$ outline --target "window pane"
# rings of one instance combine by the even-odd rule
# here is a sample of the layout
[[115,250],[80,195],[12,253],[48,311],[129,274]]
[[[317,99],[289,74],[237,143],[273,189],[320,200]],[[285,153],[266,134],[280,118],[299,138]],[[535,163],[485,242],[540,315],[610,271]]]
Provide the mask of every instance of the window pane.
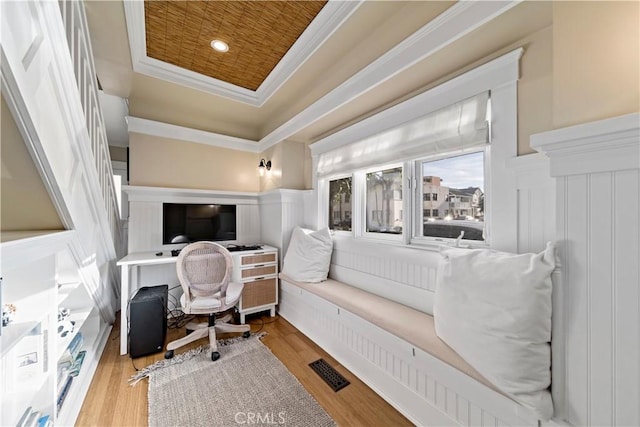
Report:
[[351,231],[352,227],[351,218],[351,213],[352,209],[351,202],[352,178],[348,177],[335,180],[329,181],[329,228],[333,230],[338,230]]
[[366,231],[370,232],[396,234],[402,234],[403,223],[402,214],[402,167],[390,169],[366,174]]
[[463,239],[483,241],[484,219],[484,151],[435,161],[426,161],[422,163],[423,179],[422,189],[423,195],[423,236],[445,238],[456,238],[464,231]]

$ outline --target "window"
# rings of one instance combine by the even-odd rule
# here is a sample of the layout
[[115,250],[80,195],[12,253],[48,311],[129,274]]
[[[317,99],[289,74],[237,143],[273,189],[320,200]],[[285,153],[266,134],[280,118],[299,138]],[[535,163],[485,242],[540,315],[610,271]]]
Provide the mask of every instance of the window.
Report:
[[431,193],[424,193],[423,198],[424,201],[431,201]]
[[352,177],[347,177],[329,181],[329,217],[331,220],[328,227],[333,230],[351,231],[352,227],[351,214],[352,208],[351,203],[352,181]]
[[[420,211],[426,212],[430,207],[431,211],[431,217],[424,216],[419,232],[422,237],[449,238],[455,239],[464,231],[463,239],[467,240],[484,241],[484,151],[432,161],[425,161],[417,162],[423,177],[431,177],[430,182],[423,180],[422,198],[424,206],[420,207]],[[439,218],[438,214],[442,210],[445,214],[444,218]],[[429,194],[431,202],[425,202]]]
[[399,167],[390,169],[372,172],[366,174],[366,190],[365,194],[366,202],[366,232],[375,233],[402,234],[403,227],[402,212],[402,167]]

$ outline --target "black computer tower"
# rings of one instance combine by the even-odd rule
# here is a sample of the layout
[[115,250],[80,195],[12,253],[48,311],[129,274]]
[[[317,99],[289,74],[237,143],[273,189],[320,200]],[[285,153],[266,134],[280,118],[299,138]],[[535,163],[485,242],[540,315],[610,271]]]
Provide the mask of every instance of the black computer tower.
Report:
[[142,287],[129,302],[129,354],[133,358],[159,352],[163,350],[166,335],[167,325],[167,313],[168,285],[158,285],[160,286]]

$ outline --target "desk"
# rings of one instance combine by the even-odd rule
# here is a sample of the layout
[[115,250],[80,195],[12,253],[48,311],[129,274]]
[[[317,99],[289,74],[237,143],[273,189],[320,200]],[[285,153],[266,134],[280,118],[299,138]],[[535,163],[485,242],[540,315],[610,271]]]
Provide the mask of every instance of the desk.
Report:
[[[262,249],[237,251],[231,252],[234,264],[231,281],[243,282],[244,286],[243,292],[238,304],[238,309],[241,319],[241,323],[245,323],[245,315],[266,310],[270,310],[271,317],[275,316],[275,308],[278,302],[278,250],[272,246],[262,245]],[[157,257],[156,252],[143,252],[129,254],[116,263],[121,269],[121,290],[120,355],[128,354],[128,319],[127,312],[131,291],[139,287],[139,267],[176,263],[177,256],[171,256],[171,250],[163,250],[163,255]]]
[[128,324],[127,311],[131,289],[131,282],[138,288],[138,270],[140,266],[176,263],[177,256],[171,256],[171,250],[165,250],[162,256],[155,256],[156,252],[149,252],[133,253],[126,256],[116,263],[121,269],[121,290],[120,294],[121,304],[120,337],[120,354],[125,355],[128,351]]

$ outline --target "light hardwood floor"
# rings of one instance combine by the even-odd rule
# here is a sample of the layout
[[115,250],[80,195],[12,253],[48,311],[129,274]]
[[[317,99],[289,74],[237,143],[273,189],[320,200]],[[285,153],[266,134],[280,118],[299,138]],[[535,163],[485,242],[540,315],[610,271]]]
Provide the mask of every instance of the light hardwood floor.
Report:
[[[279,317],[272,318],[265,314],[251,316],[247,318],[252,327],[252,332],[264,331],[268,334],[263,338],[263,342],[283,363],[336,422],[340,426],[408,426],[413,425],[403,416],[314,343],[285,320]],[[146,426],[148,417],[147,395],[148,381],[144,380],[132,388],[127,381],[137,368],[142,368],[164,357],[163,353],[132,359],[128,356],[119,356],[119,325],[115,323],[78,418],[76,426]],[[339,372],[349,380],[351,384],[335,393],[307,364],[322,357]],[[168,341],[184,336],[185,330],[181,329],[168,329]],[[206,343],[204,339],[192,344],[193,347]],[[176,349],[176,353],[185,352],[186,348]]]

